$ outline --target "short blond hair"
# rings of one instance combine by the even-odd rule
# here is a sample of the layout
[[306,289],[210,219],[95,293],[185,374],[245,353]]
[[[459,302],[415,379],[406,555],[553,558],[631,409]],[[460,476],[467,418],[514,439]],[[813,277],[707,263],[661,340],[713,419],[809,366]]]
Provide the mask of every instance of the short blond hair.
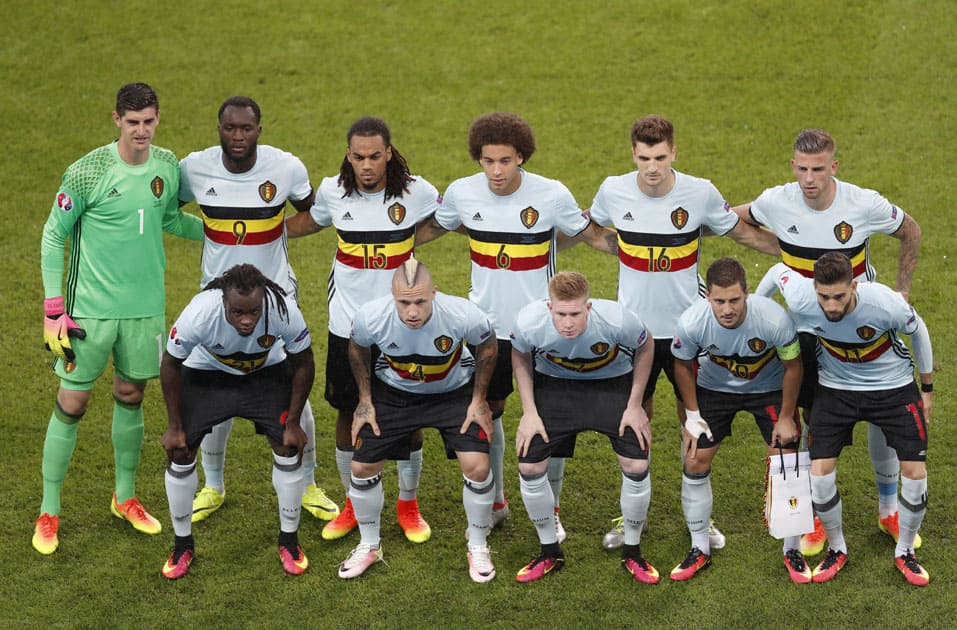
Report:
[[552,300],[559,301],[565,301],[579,299],[583,298],[587,299],[590,294],[589,283],[583,274],[572,271],[564,271],[558,273],[550,279],[548,286],[549,295]]

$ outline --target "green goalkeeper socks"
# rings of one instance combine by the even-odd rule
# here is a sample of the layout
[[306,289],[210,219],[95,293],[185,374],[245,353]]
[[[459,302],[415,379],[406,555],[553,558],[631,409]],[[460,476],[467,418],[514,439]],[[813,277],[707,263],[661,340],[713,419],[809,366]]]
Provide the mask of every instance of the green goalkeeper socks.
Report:
[[115,489],[117,503],[122,503],[135,496],[135,485],[136,473],[140,459],[142,443],[144,434],[144,421],[141,403],[133,405],[114,399],[114,405],[112,423],[112,440],[114,448],[115,474]]
[[43,495],[40,512],[58,516],[61,507],[60,502],[62,486],[76,445],[78,422],[82,416],[72,416],[65,413],[58,405],[50,418],[44,443],[42,461]]

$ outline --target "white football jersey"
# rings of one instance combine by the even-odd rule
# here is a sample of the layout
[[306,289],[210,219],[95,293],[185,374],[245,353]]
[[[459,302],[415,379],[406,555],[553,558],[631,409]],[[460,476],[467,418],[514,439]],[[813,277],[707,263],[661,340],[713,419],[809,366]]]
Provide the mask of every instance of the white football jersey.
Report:
[[252,335],[243,336],[226,320],[222,290],[214,289],[201,292],[195,296],[178,317],[170,332],[166,347],[169,354],[184,361],[187,367],[204,370],[217,370],[232,374],[243,375],[282,362],[289,353],[296,354],[311,346],[311,337],[301,312],[293,299],[284,299],[288,312],[288,319],[283,318],[270,298]]
[[738,219],[720,193],[709,181],[674,171],[675,181],[672,191],[661,197],[649,197],[638,188],[637,170],[623,175],[606,178],[595,197],[590,210],[591,219],[602,226],[614,226],[618,234],[619,275],[618,298],[622,305],[638,314],[649,328],[655,338],[672,338],[678,317],[687,307],[704,296],[704,287],[698,272],[702,226],[707,226],[716,234],[723,235],[735,227]]
[[620,306],[617,302],[601,299],[592,299],[585,332],[573,339],[566,339],[556,330],[546,300],[536,301],[524,307],[516,317],[510,336],[512,345],[519,352],[532,353],[536,372],[556,378],[580,380],[609,379],[632,372],[635,351],[646,343],[649,337],[646,327],[636,315]]
[[393,296],[389,294],[362,305],[356,313],[351,337],[358,344],[365,347],[377,345],[381,353],[374,367],[374,375],[388,385],[403,391],[420,394],[444,393],[460,388],[468,382],[474,371],[474,360],[465,343],[480,345],[494,334],[489,318],[477,307],[463,298],[436,293],[431,318],[419,329],[411,329],[399,319]]
[[395,269],[413,254],[415,225],[438,210],[438,191],[424,178],[416,177],[402,197],[385,199],[385,190],[369,195],[358,190],[346,198],[336,176],[323,179],[310,212],[315,223],[322,227],[335,226],[337,233],[337,248],[328,283],[329,331],[336,336],[348,339],[353,317],[360,306],[373,299],[391,294],[391,283]]
[[784,369],[778,355],[783,349],[798,342],[795,326],[784,309],[772,300],[758,295],[748,295],[745,320],[735,329],[724,328],[715,317],[710,301],[700,301],[689,307],[679,318],[671,348],[676,359],[689,361],[700,355],[697,384],[705,389],[722,392],[747,394],[780,391],[783,387]]
[[521,170],[521,185],[512,195],[497,195],[490,190],[484,172],[454,181],[447,190],[435,219],[444,229],[453,230],[462,224],[467,228],[471,261],[471,285],[468,298],[491,317],[498,339],[507,339],[510,327],[519,310],[528,303],[547,297],[547,283],[555,271],[555,249],[553,243],[556,228],[569,236],[575,236],[587,228],[589,221],[581,211],[569,190],[560,182]]
[[243,173],[232,173],[223,166],[221,146],[216,146],[191,153],[180,161],[180,177],[179,200],[183,203],[195,200],[201,209],[205,235],[202,256],[202,287],[236,264],[253,264],[268,278],[278,284],[295,300],[297,293],[296,277],[289,263],[287,241],[284,223],[284,209],[287,199],[302,200],[311,195],[312,189],[306,168],[300,160],[292,154],[267,145],[259,145],[256,162],[252,169]]
[[834,178],[836,194],[833,202],[827,210],[814,210],[805,204],[800,184],[793,182],[765,190],[750,206],[751,218],[771,230],[778,239],[784,263],[806,277],[813,277],[813,265],[820,256],[831,251],[841,252],[851,260],[856,280],[874,280],[877,276],[869,261],[868,238],[875,233],[893,234],[899,229],[906,214],[875,191],[861,188]]
[[813,280],[803,277],[797,270],[785,269],[777,277],[778,290],[783,294],[798,329],[812,331],[818,338],[817,354],[819,365],[818,379],[821,385],[836,389],[860,391],[872,391],[894,389],[914,382],[914,365],[909,349],[899,337],[900,333],[910,335],[918,330],[918,318],[916,313],[900,294],[879,283],[859,282],[856,289],[857,302],[855,308],[838,322],[829,322],[818,302]]

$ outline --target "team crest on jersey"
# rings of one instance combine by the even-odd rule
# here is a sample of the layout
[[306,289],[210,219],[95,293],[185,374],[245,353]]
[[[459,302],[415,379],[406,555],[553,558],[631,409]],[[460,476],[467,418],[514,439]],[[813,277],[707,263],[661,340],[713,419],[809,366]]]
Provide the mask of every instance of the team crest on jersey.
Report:
[[165,188],[165,184],[162,178],[157,176],[151,181],[150,188],[153,195],[158,199],[162,197]]
[[264,334],[257,339],[257,343],[260,347],[265,348],[269,348],[274,345],[276,341],[276,337],[272,335],[268,334]]
[[689,214],[684,208],[680,207],[672,212],[670,216],[671,221],[675,228],[682,229],[688,224]]
[[759,338],[753,338],[748,340],[747,345],[753,352],[758,353],[762,352],[767,346],[767,343],[763,340]]
[[439,352],[444,353],[448,352],[451,348],[453,344],[453,340],[449,336],[443,335],[434,339],[434,345]]
[[837,240],[842,244],[846,244],[853,234],[853,227],[846,222],[843,221],[833,227],[834,234]]
[[259,185],[258,191],[261,198],[264,202],[269,203],[276,197],[277,191],[277,186],[268,180]]
[[540,214],[534,207],[528,206],[520,212],[520,220],[525,227],[529,229],[533,227],[538,221]]
[[393,203],[387,210],[388,217],[393,224],[398,225],[402,223],[406,216],[406,208],[402,205],[398,203]]
[[610,346],[607,342],[597,342],[590,347],[591,352],[596,355],[602,355],[609,351]]
[[857,327],[856,332],[861,339],[868,340],[872,339],[875,335],[876,331],[873,327],[869,326],[862,326],[858,328]]
[[59,209],[65,212],[70,212],[73,208],[73,202],[71,196],[63,192],[59,192],[56,197],[56,204]]
[[794,496],[790,496],[788,500],[788,504],[792,510],[797,509],[798,505],[798,498]]

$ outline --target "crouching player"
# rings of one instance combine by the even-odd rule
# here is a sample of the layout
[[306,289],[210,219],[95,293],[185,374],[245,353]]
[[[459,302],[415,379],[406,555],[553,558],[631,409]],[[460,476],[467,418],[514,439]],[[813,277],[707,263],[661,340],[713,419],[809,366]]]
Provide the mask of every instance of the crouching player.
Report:
[[[753,415],[771,454],[781,447],[790,454],[796,451],[801,436],[795,408],[803,372],[796,329],[784,309],[768,298],[748,295],[745,271],[735,259],[723,258],[712,263],[706,274],[707,300],[698,302],[685,310],[679,318],[672,343],[676,380],[687,409],[687,418],[683,432],[684,466],[682,481],[682,505],[692,545],[687,557],[671,571],[671,580],[686,581],[711,564],[709,526],[713,502],[710,474],[712,462],[723,439],[731,435],[732,421],[738,412],[745,411]],[[800,536],[786,537],[783,543],[784,563],[792,582],[803,583],[811,582],[811,573],[800,550]],[[694,362],[697,356],[700,364],[696,377]]]
[[303,574],[310,565],[298,542],[297,533],[305,478],[300,464],[306,437],[299,421],[315,375],[310,333],[294,300],[286,298],[281,287],[264,276],[253,264],[236,265],[208,284],[186,307],[172,327],[161,365],[161,381],[170,425],[162,439],[169,461],[164,479],[175,536],[174,548],[161,573],[170,580],[185,576],[195,553],[192,532],[192,500],[198,484],[195,455],[202,439],[218,423],[235,415],[253,420],[258,433],[265,434],[273,450],[272,480],[278,496],[280,518],[279,553],[284,571],[294,575]]
[[645,326],[638,317],[611,300],[589,300],[589,285],[584,275],[574,272],[559,272],[548,283],[549,299],[533,302],[519,311],[511,332],[512,362],[523,410],[516,436],[522,498],[542,544],[539,555],[517,573],[519,583],[537,580],[562,567],[565,560],[555,532],[555,500],[546,475],[550,457],[573,457],[577,434],[590,429],[608,436],[616,453],[622,473],[620,505],[624,521],[623,567],[639,582],[653,584],[659,581],[658,572],[641,556],[640,539],[647,515],[651,493],[648,460],[651,438],[650,424],[641,405],[654,351]]
[[[441,432],[449,458],[457,458],[464,478],[463,501],[468,524],[468,560],[470,577],[477,582],[488,582],[496,576],[487,544],[494,490],[488,455],[492,425],[491,412],[486,401],[487,387],[496,361],[497,342],[488,316],[467,300],[437,292],[427,267],[410,257],[393,275],[392,294],[370,301],[359,308],[354,318],[349,348],[349,362],[358,390],[358,404],[354,413],[351,436],[354,447],[349,495],[360,531],[360,543],[341,564],[338,573],[341,578],[356,578],[381,559],[380,519],[384,498],[380,475],[386,458],[408,444],[411,433],[430,426]],[[370,366],[372,345],[382,351],[374,366]],[[474,360],[465,343],[476,346]]]
[[[931,341],[925,323],[900,294],[881,284],[855,281],[852,265],[846,255],[832,251],[821,256],[814,264],[812,281],[778,263],[771,270],[799,328],[816,331],[818,349],[819,371],[808,438],[811,463],[812,503],[825,529],[829,546],[823,561],[813,570],[813,581],[824,582],[834,578],[847,562],[848,552],[842,529],[842,501],[836,485],[836,464],[844,446],[852,444],[854,424],[863,420],[878,426],[900,459],[901,477],[899,532],[894,553],[896,567],[912,585],[925,586],[930,577],[914,556],[915,540],[927,508],[927,431],[933,398],[933,362]],[[915,359],[899,336],[910,335]],[[920,392],[914,381],[914,358],[920,377]]]

